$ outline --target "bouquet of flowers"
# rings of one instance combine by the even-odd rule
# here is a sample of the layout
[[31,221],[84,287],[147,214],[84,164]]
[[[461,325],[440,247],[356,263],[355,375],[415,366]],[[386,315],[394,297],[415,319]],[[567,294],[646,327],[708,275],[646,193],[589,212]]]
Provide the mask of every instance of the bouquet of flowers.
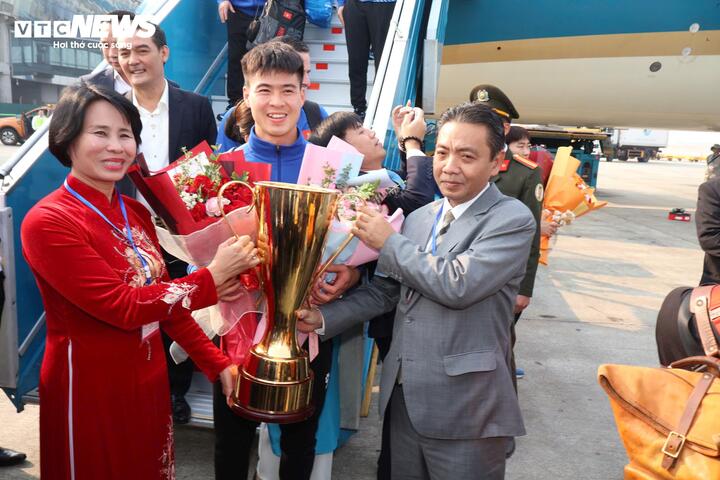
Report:
[[[337,137],[333,137],[326,148],[310,144],[307,145],[300,171],[298,183],[336,189],[347,195],[341,200],[337,210],[337,217],[331,225],[323,257],[323,262],[327,261],[333,253],[339,249],[348,237],[356,219],[358,206],[364,204],[385,212],[386,217],[396,231],[400,230],[404,217],[402,210],[398,209],[393,215],[387,215],[387,210],[381,203],[387,190],[397,186],[386,169],[377,170],[359,175],[363,157],[355,148]],[[356,266],[378,259],[379,253],[354,237],[334,260],[334,263]]]
[[[570,156],[572,147],[559,147],[547,183],[543,204],[543,218],[548,221],[555,221],[561,226],[567,225],[573,222],[576,218],[603,207],[608,203],[598,201],[594,194],[594,189],[588,186],[576,172],[581,162]],[[540,247],[541,252],[539,262],[544,265],[548,265],[548,256],[552,247],[550,238],[542,235]]]
[[[218,201],[218,191],[231,180],[240,180],[252,185],[255,181],[269,180],[271,166],[263,163],[246,162],[241,151],[217,155],[204,141],[161,171],[150,173],[144,165],[142,158],[129,170],[128,174],[148,203],[168,228],[156,227],[160,243],[168,253],[192,265],[205,266],[211,262],[220,244],[234,235],[250,235],[255,242],[257,230],[257,214],[249,211],[253,198],[251,191],[240,184],[229,185],[224,191],[222,199]],[[215,306],[192,313],[196,320],[209,336],[227,334],[240,321],[239,329],[247,330],[246,337],[253,338],[257,324],[254,313],[258,308],[260,296],[258,274],[252,270],[242,273],[240,278],[245,288],[240,298],[231,302],[220,302]],[[182,361],[185,355],[176,345],[171,351],[176,361]],[[243,351],[244,346],[237,346],[238,352]]]
[[[379,253],[353,237],[350,233],[356,219],[358,206],[364,204],[380,210],[385,209],[386,217],[396,231],[400,230],[404,217],[400,208],[391,216],[387,216],[387,209],[380,204],[388,188],[397,186],[385,169],[359,175],[363,157],[353,146],[334,136],[326,148],[311,144],[307,144],[298,177],[298,184],[311,185],[338,190],[347,195],[341,199],[337,211],[337,218],[333,220],[329,230],[322,258],[322,264],[332,263],[356,266],[378,259]],[[298,342],[301,346],[307,338],[311,360],[317,355],[318,347],[317,335],[313,333],[309,335],[298,333]],[[335,273],[327,273],[324,278],[327,282],[332,281]]]

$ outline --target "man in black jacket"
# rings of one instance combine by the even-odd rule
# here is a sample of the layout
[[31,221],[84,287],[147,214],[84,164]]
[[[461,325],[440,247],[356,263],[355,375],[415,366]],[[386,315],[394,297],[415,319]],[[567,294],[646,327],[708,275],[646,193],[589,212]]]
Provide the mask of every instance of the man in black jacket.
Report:
[[705,253],[702,276],[700,280],[700,285],[720,284],[720,177],[716,177],[700,185],[699,189],[695,222],[699,244]]
[[[217,129],[215,119],[209,100],[205,97],[173,86],[165,79],[164,68],[170,54],[165,32],[157,25],[156,30],[151,39],[138,36],[119,38],[119,62],[123,72],[129,80],[133,89],[127,94],[139,111],[143,126],[139,151],[143,153],[146,162],[151,172],[160,170],[183,155],[182,147],[192,148],[204,140],[211,145],[215,144]],[[188,360],[177,365],[167,352],[172,340],[163,333],[163,339],[166,346],[174,419],[177,424],[187,423],[190,418],[190,407],[184,397],[190,387],[194,365]],[[187,275],[187,264],[163,251],[169,274],[173,279]],[[143,198],[138,196],[134,186],[127,178],[118,186],[122,193],[137,197],[144,202]]]

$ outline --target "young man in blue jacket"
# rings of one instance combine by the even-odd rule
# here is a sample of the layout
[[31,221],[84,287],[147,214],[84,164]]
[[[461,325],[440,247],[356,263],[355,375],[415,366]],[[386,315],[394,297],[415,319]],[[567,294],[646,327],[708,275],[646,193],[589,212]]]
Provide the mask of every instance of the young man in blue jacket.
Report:
[[[302,83],[304,69],[302,59],[291,47],[280,42],[269,42],[255,47],[243,58],[242,65],[246,83],[243,89],[244,100],[250,108],[255,122],[246,143],[236,149],[243,150],[247,161],[271,163],[272,167],[272,180],[296,184],[306,144],[297,126],[305,95]],[[326,391],[325,379],[330,369],[332,358],[332,342],[323,342],[317,357],[310,364],[318,381],[314,382],[312,396],[316,411],[309,419],[298,423],[281,425],[281,444],[280,479],[290,479],[309,480],[315,456],[315,435]],[[250,453],[257,423],[236,415],[229,409],[219,383],[214,390],[215,480],[236,480],[247,475]]]
[[[242,133],[238,128],[238,122],[235,117],[238,106],[236,104],[223,114],[219,123],[216,143],[219,147],[219,152],[224,152],[241,145],[245,140],[241,138]],[[318,104],[306,99],[301,110],[297,125],[306,140],[312,132],[328,115],[324,108]],[[305,92],[311,82],[309,77],[311,69],[310,50],[306,43],[289,36],[275,37],[271,42],[280,42],[288,45],[299,54],[303,61],[304,72],[302,86]]]
[[296,184],[305,148],[306,142],[297,125],[301,109],[305,99],[305,92],[302,86],[304,71],[301,57],[288,45],[278,42],[269,42],[253,48],[243,59],[242,64],[246,82],[243,91],[244,102],[249,106],[255,123],[251,130],[246,143],[234,149],[243,151],[247,161],[270,163],[272,167],[272,180]]

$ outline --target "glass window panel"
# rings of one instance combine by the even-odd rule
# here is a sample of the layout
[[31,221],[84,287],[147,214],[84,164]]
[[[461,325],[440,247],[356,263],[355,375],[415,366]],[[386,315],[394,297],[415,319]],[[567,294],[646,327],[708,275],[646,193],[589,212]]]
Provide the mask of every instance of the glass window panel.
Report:
[[71,49],[63,49],[61,56],[61,63],[63,66],[74,67],[75,65],[75,50]]
[[62,50],[58,48],[51,48],[50,53],[50,64],[53,65],[60,65],[61,61],[61,52]]
[[77,63],[78,67],[83,68],[87,68],[89,67],[88,60],[88,52],[85,50],[78,50],[76,53],[77,59]]

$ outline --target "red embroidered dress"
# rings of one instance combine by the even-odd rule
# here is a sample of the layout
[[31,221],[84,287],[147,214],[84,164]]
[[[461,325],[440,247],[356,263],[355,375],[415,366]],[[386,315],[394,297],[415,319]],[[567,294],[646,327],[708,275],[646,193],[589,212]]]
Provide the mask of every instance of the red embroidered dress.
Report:
[[[183,347],[211,381],[231,362],[210,342],[190,316],[190,311],[216,304],[217,297],[212,275],[204,268],[184,278],[172,281],[168,277],[149,213],[136,201],[123,196],[135,244],[149,265],[154,281],[145,287],[146,276],[132,246],[102,218],[61,187],[34,206],[23,221],[21,236],[24,254],[35,275],[46,310],[47,334],[45,351],[40,376],[40,419],[41,473],[43,478],[80,480],[115,479],[130,480],[171,479],[175,476],[168,377],[161,336],[152,323],[159,320],[161,328]],[[89,201],[120,229],[125,231],[125,222],[115,193],[110,201],[100,192],[69,175],[69,186]]]

